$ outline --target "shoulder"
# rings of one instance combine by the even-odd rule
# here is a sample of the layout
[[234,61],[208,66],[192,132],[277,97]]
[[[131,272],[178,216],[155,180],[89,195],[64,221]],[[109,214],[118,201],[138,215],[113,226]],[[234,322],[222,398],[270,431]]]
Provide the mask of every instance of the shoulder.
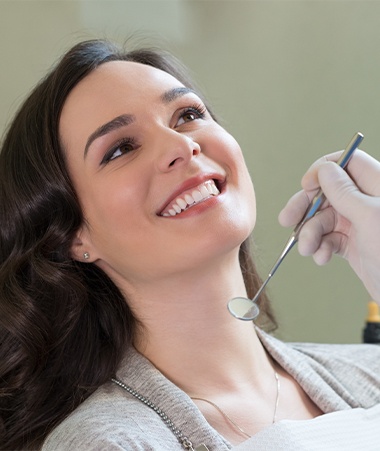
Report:
[[309,357],[335,372],[345,372],[349,369],[355,368],[363,374],[380,374],[380,345],[362,344],[329,344],[307,343],[288,343],[289,346],[298,352]]
[[294,343],[288,345],[309,360],[311,367],[320,375],[326,378],[329,382],[331,386],[339,387],[350,393],[359,406],[368,407],[380,402],[380,345],[360,344],[345,345],[333,344],[324,344]]
[[259,330],[259,335],[266,349],[285,370],[295,378],[312,399],[319,401],[326,411],[340,410],[349,407],[370,407],[380,402],[380,346],[365,344],[330,344],[308,343],[285,343]]
[[75,450],[88,451],[103,450],[118,451],[122,450],[135,451],[182,451],[186,441],[197,443],[207,443],[215,449],[222,450],[229,449],[224,440],[207,422],[196,406],[187,395],[154,367],[150,361],[133,349],[128,350],[116,373],[116,378],[123,383],[128,390],[110,381],[102,386],[96,391],[53,430],[45,440],[42,451],[68,451]]
[[334,344],[295,342],[283,342],[259,330],[257,331],[265,347],[271,351],[277,352],[284,356],[288,355],[306,362],[313,366],[313,362],[321,365],[325,368],[337,374],[341,372],[347,374],[348,369],[356,368],[357,372],[370,375],[380,375],[380,345],[374,344]]
[[285,355],[287,354],[300,357],[310,362],[315,361],[320,363],[333,370],[346,369],[353,366],[361,369],[366,372],[380,374],[380,345],[374,344],[331,344],[319,343],[297,342],[284,342],[266,333],[259,329],[257,329],[258,334],[265,347],[270,351],[278,352]]
[[173,434],[168,429],[164,427],[161,418],[154,412],[147,408],[140,402],[122,394],[113,384],[108,383],[101,387],[51,432],[43,444],[42,451],[67,451],[75,449],[86,451],[106,449],[112,451],[116,450],[145,451],[155,450],[161,451],[181,449]]

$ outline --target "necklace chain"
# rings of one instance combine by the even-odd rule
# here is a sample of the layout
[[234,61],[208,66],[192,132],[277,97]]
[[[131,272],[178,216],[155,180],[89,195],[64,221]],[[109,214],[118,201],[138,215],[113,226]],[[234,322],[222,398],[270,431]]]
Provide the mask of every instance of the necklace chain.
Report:
[[[135,390],[118,379],[112,378],[111,381],[126,391],[146,405],[156,412],[177,438],[178,440],[186,450],[201,451],[206,451],[209,449],[203,444],[202,444],[194,449],[190,440],[180,431],[163,411],[150,400],[139,393]],[[190,397],[194,400],[200,400],[208,403],[215,407],[225,418],[247,438],[251,438],[251,436],[233,420],[219,406],[213,402],[204,398],[196,397]],[[275,405],[272,423],[275,423],[277,419],[277,413],[280,396],[280,381],[278,373],[274,370],[274,376],[276,380],[276,386],[277,388]]]
[[[192,397],[190,399],[203,401],[211,405],[219,411],[233,426],[239,430],[241,434],[248,438],[252,437],[232,419],[231,419],[229,415],[224,411],[215,403],[207,399],[199,397]],[[280,395],[280,380],[277,371],[274,371],[274,375],[276,382],[276,397],[273,417],[272,424],[274,424],[277,420],[277,412],[279,403]]]
[[129,393],[143,403],[156,412],[160,416],[163,421],[173,433],[181,444],[186,450],[192,451],[203,450],[207,450],[206,446],[205,448],[197,447],[195,450],[191,441],[183,434],[181,430],[177,428],[168,416],[157,406],[150,400],[139,393],[131,387],[125,384],[121,381],[111,377],[111,381]]

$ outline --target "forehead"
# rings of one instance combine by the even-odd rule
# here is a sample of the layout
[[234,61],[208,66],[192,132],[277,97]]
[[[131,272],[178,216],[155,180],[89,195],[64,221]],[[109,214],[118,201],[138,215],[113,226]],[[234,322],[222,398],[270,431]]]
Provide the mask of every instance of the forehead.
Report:
[[101,65],[78,83],[69,94],[64,104],[61,114],[59,128],[61,139],[67,144],[74,140],[84,146],[84,136],[93,132],[97,127],[119,115],[128,114],[139,114],[140,110],[153,109],[162,104],[162,94],[173,88],[183,87],[182,83],[168,73],[153,67],[138,63],[126,61],[113,61]]
[[108,101],[128,98],[132,100],[135,98],[143,99],[149,95],[159,97],[164,91],[173,87],[184,86],[176,78],[165,72],[157,68],[139,63],[127,61],[113,61],[101,65],[77,84],[66,99],[65,106],[80,98],[81,101],[98,101],[102,99]]

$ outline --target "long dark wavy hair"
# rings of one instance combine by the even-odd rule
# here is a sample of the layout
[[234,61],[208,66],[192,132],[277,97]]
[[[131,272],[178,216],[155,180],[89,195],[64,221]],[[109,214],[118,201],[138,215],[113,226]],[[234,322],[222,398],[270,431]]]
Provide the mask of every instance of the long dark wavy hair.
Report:
[[[196,89],[180,63],[167,53],[152,49],[134,49],[128,52],[104,40],[92,40],[80,43],[68,51],[48,76],[41,81],[20,108],[5,137],[0,155],[0,449],[39,449],[48,433],[93,392],[113,376],[127,346],[131,344],[138,324],[121,293],[111,280],[95,264],[84,264],[73,260],[70,254],[71,243],[83,220],[82,212],[66,167],[58,130],[61,111],[68,95],[78,82],[100,65],[110,61],[121,60],[137,62],[155,67],[171,74],[186,86]],[[249,295],[253,296],[261,282],[251,258],[248,239],[241,245],[240,262]],[[264,295],[260,301],[261,307],[260,324],[267,329],[275,329],[275,321],[268,302]]]

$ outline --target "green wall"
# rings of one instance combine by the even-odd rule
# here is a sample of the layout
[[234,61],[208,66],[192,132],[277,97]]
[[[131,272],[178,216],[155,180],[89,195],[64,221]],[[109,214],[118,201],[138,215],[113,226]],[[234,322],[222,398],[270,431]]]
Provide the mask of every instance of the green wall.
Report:
[[[64,50],[79,40],[96,37],[107,37],[123,43],[131,34],[135,36],[134,41],[157,44],[171,50],[190,67],[195,78],[210,100],[226,128],[238,139],[244,151],[256,188],[258,208],[258,218],[255,234],[257,260],[261,274],[265,277],[290,233],[278,225],[277,214],[289,197],[299,189],[301,176],[309,165],[321,155],[344,147],[357,130],[363,131],[365,138],[362,148],[379,159],[380,43],[380,1],[201,1],[190,0],[164,1],[112,1],[37,1],[1,0],[0,5],[0,128],[2,132],[22,99]],[[336,258],[326,267],[319,268],[308,258],[301,257],[293,250],[269,285],[269,291],[280,321],[279,337],[289,340],[332,342],[360,342],[368,295],[344,261]]]

